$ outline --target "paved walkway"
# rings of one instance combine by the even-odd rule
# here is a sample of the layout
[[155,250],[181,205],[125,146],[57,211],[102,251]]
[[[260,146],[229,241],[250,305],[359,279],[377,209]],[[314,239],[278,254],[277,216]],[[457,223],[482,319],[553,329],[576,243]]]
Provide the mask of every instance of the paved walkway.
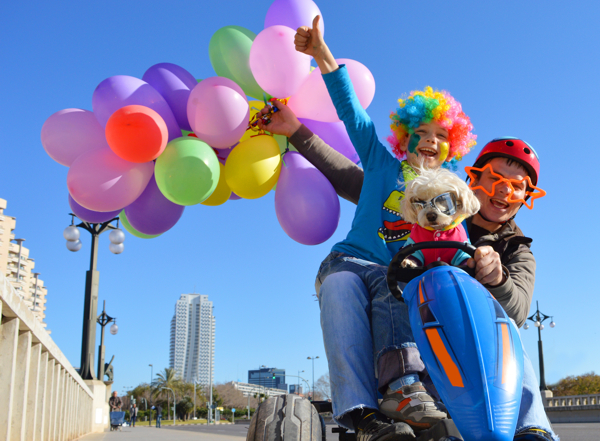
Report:
[[110,441],[114,440],[127,441],[144,441],[167,440],[189,440],[193,439],[203,441],[241,441],[245,439],[245,434],[241,436],[237,434],[232,435],[226,434],[204,433],[200,431],[180,430],[165,427],[158,429],[152,427],[136,425],[136,428],[127,427],[123,427],[121,431],[109,432],[87,435],[80,439],[82,441]]

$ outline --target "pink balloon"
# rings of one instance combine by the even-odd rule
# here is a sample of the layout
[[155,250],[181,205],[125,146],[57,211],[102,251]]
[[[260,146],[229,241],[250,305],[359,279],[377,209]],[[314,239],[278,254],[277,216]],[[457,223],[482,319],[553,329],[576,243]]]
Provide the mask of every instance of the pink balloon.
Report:
[[87,110],[71,108],[59,111],[50,116],[45,122],[42,128],[41,135],[42,144],[45,150],[52,159],[61,164],[69,167],[78,156],[88,151],[108,147],[105,137],[103,129],[96,118],[93,112]]
[[198,138],[215,148],[229,148],[239,140],[247,129],[249,118],[249,106],[245,94],[237,84],[228,78],[220,77],[211,77],[204,80],[196,85],[190,94],[187,106],[188,119],[193,130]]
[[270,6],[266,15],[264,29],[276,25],[281,25],[286,26],[294,30],[302,26],[307,26],[311,27],[313,20],[317,15],[321,15],[319,23],[319,28],[324,35],[324,22],[321,12],[313,0],[275,0]]
[[295,50],[294,37],[296,31],[285,26],[277,25],[265,29],[257,35],[252,45],[249,60],[251,70],[258,84],[268,93],[277,98],[287,98],[297,92],[310,74],[310,57]]
[[[301,87],[289,100],[288,105],[294,112],[297,117],[305,118],[325,122],[334,122],[339,121],[335,108],[326,87],[319,68],[313,70],[307,80],[303,83]],[[373,76],[368,68],[361,63],[353,60],[345,59],[340,59],[335,61],[340,65],[345,64],[354,87],[354,89],[362,107],[366,109],[371,103],[375,93],[375,82]]]
[[74,161],[67,175],[67,186],[70,194],[77,203],[89,210],[100,212],[114,211],[129,205],[141,195],[153,175],[154,165],[152,161],[145,163],[133,163],[121,159],[109,149],[99,149],[84,153]]

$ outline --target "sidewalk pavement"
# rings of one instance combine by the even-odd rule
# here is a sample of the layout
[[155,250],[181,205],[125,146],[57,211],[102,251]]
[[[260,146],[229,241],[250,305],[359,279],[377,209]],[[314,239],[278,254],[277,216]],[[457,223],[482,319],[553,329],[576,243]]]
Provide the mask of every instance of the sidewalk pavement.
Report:
[[245,437],[225,435],[210,433],[204,433],[196,431],[178,430],[169,429],[164,427],[160,429],[152,427],[136,425],[136,428],[128,427],[123,427],[121,431],[117,431],[92,434],[80,438],[81,441],[110,441],[114,440],[133,441],[180,440],[189,440],[193,439],[203,441],[243,441]]

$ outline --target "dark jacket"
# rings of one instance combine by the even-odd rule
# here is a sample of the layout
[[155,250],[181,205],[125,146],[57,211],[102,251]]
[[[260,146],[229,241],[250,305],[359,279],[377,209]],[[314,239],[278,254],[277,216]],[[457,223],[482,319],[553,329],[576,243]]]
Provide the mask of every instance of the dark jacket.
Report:
[[[515,222],[511,220],[504,225],[499,231],[482,236],[474,245],[479,246],[490,245],[500,255],[501,261],[508,271],[506,282],[496,287],[487,287],[509,315],[520,327],[525,323],[532,299],[535,279],[536,262],[530,249],[532,239],[525,237]],[[330,181],[339,196],[357,205],[360,196],[364,175],[363,170],[344,156],[336,151],[309,130],[306,126],[302,125],[290,138],[290,143]],[[470,218],[467,222],[469,234],[472,226]]]
[[116,397],[112,396],[109,399],[109,405],[111,409],[111,411],[116,410],[120,410],[122,406],[122,402],[119,396]]

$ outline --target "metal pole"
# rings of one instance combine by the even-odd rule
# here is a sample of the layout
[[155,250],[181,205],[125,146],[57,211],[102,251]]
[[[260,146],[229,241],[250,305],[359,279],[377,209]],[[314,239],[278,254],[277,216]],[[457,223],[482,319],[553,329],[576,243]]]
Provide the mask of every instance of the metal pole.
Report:
[[212,309],[211,307],[210,324],[210,330],[209,328],[210,336],[210,340],[209,357],[210,361],[209,370],[209,392],[210,396],[209,403],[209,417],[207,420],[207,424],[213,421],[212,415],[213,409],[212,410],[213,402],[212,377],[213,355],[213,320]]
[[[548,390],[545,380],[545,372],[543,356],[543,344],[541,336],[541,331],[543,327],[542,323],[546,320],[551,317],[543,313],[539,309],[539,302],[536,301],[537,310],[527,319],[536,323],[536,327],[538,328],[538,348],[539,362],[540,384],[540,391],[544,392],[544,391]],[[554,327],[554,323],[553,320],[550,324],[551,327]]]
[[314,356],[312,359],[312,392],[311,401],[314,401],[314,366]]
[[250,393],[248,393],[248,397],[247,395],[248,401],[247,409],[248,415],[248,419],[250,419]]
[[80,375],[85,380],[91,380],[96,379],[95,373],[93,369],[94,359],[94,350],[96,334],[97,305],[98,297],[99,273],[97,270],[97,254],[98,236],[95,223],[90,230],[92,237],[90,264],[90,268],[86,273],[86,279],[84,309],[83,327],[81,360],[80,367]]
[[[153,365],[151,364],[149,364],[149,367],[151,367],[151,380],[149,384],[149,389],[151,394],[152,381],[153,377]],[[152,418],[152,410],[151,408],[149,422],[149,426],[151,426]]]

